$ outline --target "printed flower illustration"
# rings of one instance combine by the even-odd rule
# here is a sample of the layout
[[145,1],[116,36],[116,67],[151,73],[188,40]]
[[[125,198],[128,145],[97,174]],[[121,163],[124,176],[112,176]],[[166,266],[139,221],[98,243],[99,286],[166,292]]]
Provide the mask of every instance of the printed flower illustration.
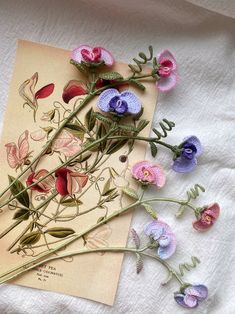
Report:
[[13,142],[5,144],[7,155],[7,160],[10,167],[18,169],[21,166],[28,163],[28,159],[30,155],[29,150],[28,136],[29,134],[28,130],[25,130],[20,136],[18,140],[18,146]]
[[35,141],[42,141],[46,138],[47,138],[49,133],[54,130],[53,129],[52,127],[47,127],[45,128],[41,128],[30,133],[30,137]]
[[56,139],[53,142],[52,147],[52,151],[55,152],[63,153],[66,157],[68,157],[72,156],[81,150],[81,145],[82,141],[78,138],[68,131],[64,129],[63,129]]
[[139,99],[133,92],[129,91],[124,91],[120,93],[117,89],[112,88],[104,91],[100,94],[97,105],[100,110],[104,112],[113,112],[119,115],[130,114],[138,114],[141,110],[141,103]]
[[42,114],[44,115],[41,117],[42,122],[43,121],[47,121],[49,122],[54,118],[55,114],[55,109],[51,110]]
[[67,83],[67,84],[64,88],[62,96],[64,102],[68,104],[70,100],[77,96],[79,96],[87,94],[87,92],[86,88],[82,82],[76,80],[72,80]]
[[157,164],[152,163],[148,161],[144,160],[144,161],[137,162],[132,168],[131,172],[133,177],[137,180],[144,184],[151,184],[156,186],[159,188],[163,187],[165,183],[166,179],[164,172],[161,166]]
[[[35,190],[41,193],[48,193],[55,185],[55,180],[53,176],[51,175],[49,175],[49,176],[37,184],[30,188],[31,190]],[[28,178],[26,182],[26,185],[29,186],[45,176],[49,173],[46,169],[41,169],[41,170],[34,172],[31,173]]]
[[174,57],[168,50],[164,50],[158,55],[157,60],[157,61],[159,65],[159,69],[157,72],[160,78],[156,83],[157,87],[161,92],[165,92],[169,91],[174,88],[177,82],[177,77],[178,79],[177,72],[177,66],[176,61]]
[[55,184],[57,192],[62,196],[71,195],[81,192],[82,188],[86,185],[88,180],[88,175],[77,172],[74,172],[66,168],[61,168],[55,172],[56,182]]
[[208,207],[203,210],[200,214],[200,218],[194,222],[193,221],[193,226],[196,230],[201,231],[205,231],[212,227],[215,222],[219,216],[220,212],[220,208],[219,204],[215,203],[208,205]]
[[173,255],[176,249],[176,238],[169,225],[162,221],[158,220],[155,220],[145,226],[144,231],[146,235],[152,238],[156,241],[158,242],[157,255],[162,259],[167,259]]
[[[112,233],[112,231],[109,225],[105,224],[98,229],[91,232],[86,236],[85,237],[85,246],[89,249],[93,249],[105,247],[108,247],[109,243],[108,244],[108,240]],[[101,255],[105,253],[99,253]]]
[[180,156],[177,157],[174,161],[172,167],[173,170],[177,172],[184,173],[190,172],[194,170],[197,164],[197,157],[199,157],[202,153],[202,146],[200,140],[195,136],[190,136],[186,138],[185,137],[184,142],[178,147],[181,149]]
[[71,59],[78,63],[84,62],[87,63],[94,63],[92,64],[104,62],[106,66],[112,66],[114,63],[114,59],[112,55],[109,51],[104,48],[100,47],[93,47],[86,45],[82,45],[72,51],[72,54]]
[[34,114],[34,121],[36,118],[36,112],[38,108],[38,99],[41,99],[49,97],[53,92],[54,90],[54,84],[52,83],[47,85],[43,87],[37,91],[35,91],[36,85],[38,81],[38,74],[37,72],[29,79],[28,79],[20,86],[19,91],[20,96],[25,100],[25,104],[24,105],[26,104],[33,110]]
[[208,295],[208,290],[206,286],[199,284],[201,285],[191,285],[184,289],[183,293],[179,292],[176,292],[174,295],[175,301],[180,305],[186,308],[194,308],[198,306],[199,301],[202,301],[206,299]]

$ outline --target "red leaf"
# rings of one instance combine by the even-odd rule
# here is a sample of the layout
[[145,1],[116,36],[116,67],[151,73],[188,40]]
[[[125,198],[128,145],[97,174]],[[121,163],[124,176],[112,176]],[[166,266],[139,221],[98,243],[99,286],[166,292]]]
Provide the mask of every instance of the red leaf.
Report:
[[75,80],[72,80],[68,82],[68,83],[65,87],[63,91],[62,97],[64,102],[67,103],[73,98],[77,96],[85,95],[87,93],[86,89],[82,86],[80,82]]
[[36,99],[40,99],[45,98],[49,96],[53,93],[54,89],[54,85],[55,86],[52,82],[51,84],[49,84],[43,87],[39,90],[36,92],[35,97]]

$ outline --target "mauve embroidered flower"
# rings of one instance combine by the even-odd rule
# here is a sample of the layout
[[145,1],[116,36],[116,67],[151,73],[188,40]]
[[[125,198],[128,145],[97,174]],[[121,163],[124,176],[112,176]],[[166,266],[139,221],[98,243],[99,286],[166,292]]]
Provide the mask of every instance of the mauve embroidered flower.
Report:
[[172,169],[177,172],[184,173],[190,172],[194,170],[197,164],[197,157],[199,157],[202,153],[202,146],[200,140],[195,136],[190,136],[186,138],[185,138],[183,143],[179,146],[181,150],[180,156],[175,159],[172,166]]
[[138,180],[144,184],[151,184],[156,186],[159,188],[163,187],[165,183],[166,179],[164,172],[161,166],[148,161],[143,161],[137,162],[132,168],[131,172],[133,177],[137,180]]
[[175,301],[180,305],[186,308],[194,308],[198,306],[198,302],[206,299],[208,295],[208,290],[206,286],[202,285],[192,285],[187,287],[186,287],[182,293],[180,292],[176,292],[174,295]]
[[168,50],[163,50],[157,57],[157,61],[160,67],[156,74],[158,74],[160,78],[156,83],[158,89],[162,92],[166,92],[174,88],[177,82],[178,75],[177,74],[177,66],[176,61],[174,57]]
[[200,214],[200,218],[194,222],[193,221],[193,226],[196,230],[201,231],[205,231],[212,227],[215,222],[219,216],[220,212],[220,208],[219,204],[215,203],[208,205]]
[[[55,181],[54,177],[51,175],[49,175],[49,176],[37,184],[30,188],[31,190],[35,190],[41,193],[47,193],[54,187]],[[35,182],[36,182],[41,178],[48,174],[49,172],[45,169],[41,169],[41,170],[31,173],[28,178],[26,182],[26,185],[29,186]]]
[[120,93],[117,89],[112,88],[104,91],[100,94],[97,105],[100,110],[104,112],[113,112],[122,115],[129,113],[132,114],[138,114],[141,110],[141,104],[139,99],[133,92],[129,91],[124,91]]
[[146,235],[152,238],[156,241],[158,242],[157,255],[162,259],[167,259],[173,255],[176,249],[176,238],[169,225],[162,221],[158,220],[155,220],[145,226],[144,231]]
[[112,66],[114,63],[114,59],[112,55],[109,51],[104,48],[100,47],[93,47],[86,45],[82,45],[72,51],[72,57],[71,55],[72,60],[73,60],[78,63],[81,63],[82,61],[86,63],[99,63],[103,61],[107,66]]

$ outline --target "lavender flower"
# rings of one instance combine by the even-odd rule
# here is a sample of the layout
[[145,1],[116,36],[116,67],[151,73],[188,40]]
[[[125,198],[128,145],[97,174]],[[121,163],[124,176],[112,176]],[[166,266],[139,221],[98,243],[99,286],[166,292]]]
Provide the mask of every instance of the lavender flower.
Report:
[[202,146],[199,139],[195,136],[190,136],[186,138],[185,138],[183,143],[181,144],[179,148],[181,149],[180,155],[174,160],[172,167],[173,170],[177,172],[184,173],[190,172],[194,170],[197,164],[197,157],[201,155],[202,153]]
[[162,259],[167,259],[174,254],[174,253],[176,249],[176,238],[169,225],[162,221],[158,220],[155,220],[145,226],[144,231],[146,235],[152,238],[158,242],[157,255]]
[[174,295],[175,301],[180,305],[186,308],[194,308],[198,306],[198,301],[201,301],[206,299],[208,295],[208,290],[206,286],[202,285],[193,285],[186,287],[182,293],[180,292],[176,292]]
[[102,92],[99,97],[97,106],[101,111],[106,112],[113,112],[119,115],[123,115],[128,113],[133,114],[138,114],[141,110],[141,104],[139,99],[133,92],[129,91],[124,91],[120,93],[117,89],[111,88]]

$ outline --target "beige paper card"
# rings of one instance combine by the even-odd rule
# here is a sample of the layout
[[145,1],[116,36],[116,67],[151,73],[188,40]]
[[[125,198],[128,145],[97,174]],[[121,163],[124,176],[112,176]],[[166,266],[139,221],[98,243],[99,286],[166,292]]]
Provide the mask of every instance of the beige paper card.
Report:
[[[14,71],[4,121],[0,150],[0,169],[1,173],[0,190],[4,189],[8,184],[8,175],[15,177],[20,173],[21,169],[16,170],[16,163],[20,164],[19,152],[27,140],[29,144],[28,153],[32,152],[25,164],[32,160],[46,143],[46,138],[40,138],[40,128],[52,127],[56,128],[56,121],[67,116],[73,109],[76,99],[71,100],[68,105],[62,101],[62,90],[69,80],[76,79],[82,79],[80,74],[74,66],[69,63],[70,52],[65,50],[25,41],[19,41]],[[31,271],[14,281],[15,284],[58,292],[81,297],[112,305],[114,300],[123,258],[123,254],[107,253],[103,255],[93,253],[62,260],[57,260]],[[127,145],[98,166],[82,191],[88,190],[80,199],[82,203],[77,207],[59,206],[53,200],[40,216],[40,226],[35,229],[42,228],[47,221],[51,220],[46,228],[59,227],[72,228],[77,232],[81,232],[96,223],[98,219],[119,209],[130,201],[119,195],[116,199],[98,208],[92,209],[100,199],[104,186],[110,175],[109,169],[113,167],[117,173],[126,176],[126,181],[120,184],[126,184],[130,178],[128,168],[137,161],[144,159],[146,146],[144,143],[137,143],[125,163],[120,161],[120,155],[126,154],[128,150]],[[72,244],[68,249],[91,248],[102,246],[125,246],[128,236],[132,213],[128,213],[106,224],[90,234],[84,239]],[[34,245],[32,250],[27,249],[23,258],[24,252],[17,254],[16,250],[19,244],[11,245],[22,232],[29,232],[28,227],[33,215],[31,215],[28,219],[22,222],[10,232],[0,240],[1,255],[0,262],[0,272],[4,272],[18,264],[30,259],[30,255],[34,255],[46,249],[44,237]],[[36,114],[36,122],[34,122],[32,111],[26,104],[23,108],[24,100],[19,94],[19,88],[24,81],[31,78],[38,71],[38,80],[35,91],[50,83],[55,83],[54,92],[48,97],[38,100],[38,110]],[[156,102],[157,94],[152,82],[147,82],[145,93],[135,89],[136,94],[140,97],[145,109],[142,118],[151,121],[141,134],[148,137]],[[0,213],[0,234],[12,223],[14,223],[13,216],[17,210],[14,206],[23,206],[14,200],[11,207],[5,206]],[[59,156],[62,160],[66,158],[63,153],[54,152],[45,156],[37,166],[36,170],[43,169],[50,171],[60,164]],[[35,208],[52,193],[41,193],[34,191],[28,195]],[[6,144],[10,143],[10,148],[16,147],[19,161],[7,159]],[[97,111],[96,98],[79,113],[78,119],[84,122],[84,115],[91,106]],[[125,76],[129,74],[127,65],[118,62],[113,69]],[[54,123],[42,119],[44,113],[56,108]],[[83,168],[85,164],[89,167],[97,156],[94,151],[89,160],[81,163]],[[60,240],[47,234],[46,239],[49,243]],[[25,185],[30,171],[19,180]],[[14,254],[7,251],[10,245]],[[28,165],[21,164],[22,169]],[[88,210],[87,214],[80,214]],[[114,183],[118,186],[117,179]],[[49,245],[52,247],[58,243]],[[26,140],[27,131],[29,135]],[[17,141],[21,135],[21,140]]]

